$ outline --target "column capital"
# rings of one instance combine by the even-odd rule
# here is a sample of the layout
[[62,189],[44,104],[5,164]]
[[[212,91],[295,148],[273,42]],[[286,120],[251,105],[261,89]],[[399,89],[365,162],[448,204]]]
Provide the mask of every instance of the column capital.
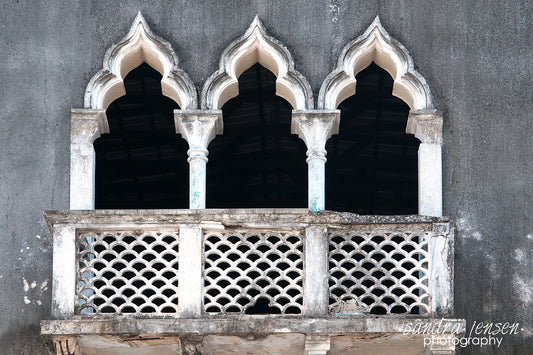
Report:
[[195,152],[202,152],[207,156],[207,147],[216,135],[223,133],[222,110],[174,110],[174,117],[176,129],[176,133],[181,134],[184,139],[188,142],[190,148],[188,154]]
[[305,142],[307,149],[308,161],[313,158],[317,158],[325,160],[326,151],[325,150],[325,145],[328,139],[334,134],[338,134],[340,118],[340,110],[292,110],[291,133],[296,134]]
[[91,144],[104,133],[108,133],[110,132],[105,110],[101,109],[71,109],[71,143],[87,143]]
[[413,134],[423,143],[442,144],[442,131],[443,121],[442,114],[436,110],[416,110],[414,111],[410,111],[407,124],[406,133]]
[[222,114],[222,110],[174,110],[174,116],[176,132],[181,134],[184,139],[188,141],[189,149],[187,152],[188,156],[189,170],[189,207],[192,209],[204,209],[206,204],[206,167],[208,152],[207,147],[217,134],[221,134],[223,130]]

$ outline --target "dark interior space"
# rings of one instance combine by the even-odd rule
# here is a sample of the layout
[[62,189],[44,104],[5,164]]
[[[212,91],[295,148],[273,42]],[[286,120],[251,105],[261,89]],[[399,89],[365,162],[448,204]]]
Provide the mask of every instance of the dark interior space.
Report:
[[339,133],[328,140],[326,147],[328,160],[326,166],[326,209],[352,212],[360,214],[416,214],[418,209],[418,171],[417,154],[419,142],[414,136],[405,133],[409,107],[400,99],[392,96],[393,78],[384,70],[373,63],[357,75],[356,93],[342,102],[339,106],[341,113]]
[[106,111],[111,133],[102,135],[94,144],[96,155],[96,187],[95,208],[100,209],[149,209],[188,208],[188,182],[187,143],[175,130],[173,110],[180,108],[174,101],[162,95],[161,86],[161,74],[145,63],[128,73],[124,81],[126,95],[114,101]]
[[262,208],[275,207],[280,208],[307,207],[307,181],[306,148],[304,142],[290,132],[292,107],[287,101],[275,94],[275,75],[260,65],[256,64],[239,76],[239,95],[226,103],[223,107],[224,131],[223,135],[217,136],[209,145],[209,161],[207,165],[207,208]]

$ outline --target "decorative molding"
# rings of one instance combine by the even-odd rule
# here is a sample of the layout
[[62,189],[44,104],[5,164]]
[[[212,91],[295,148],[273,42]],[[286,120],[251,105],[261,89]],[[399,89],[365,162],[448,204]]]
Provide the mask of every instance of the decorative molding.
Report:
[[95,154],[93,144],[96,139],[105,133],[109,133],[109,126],[104,109],[71,109],[71,116],[70,153],[70,209],[94,209],[95,185]]
[[206,165],[208,161],[207,157],[209,153],[207,148],[209,144],[218,134],[222,134],[223,130],[222,114],[222,110],[174,110],[174,117],[176,129],[176,133],[180,133],[184,139],[188,141],[189,147],[187,152],[188,156],[189,170],[189,208],[194,209],[204,209],[206,205]]
[[318,104],[318,109],[335,109],[342,101],[355,93],[356,89],[356,75],[370,64],[374,62],[388,72],[394,78],[393,95],[403,100],[410,106],[411,110],[434,110],[432,96],[428,86],[422,75],[415,70],[412,58],[405,47],[387,33],[377,16],[372,23],[363,34],[351,42],[342,50],[337,66],[325,79],[319,91]]
[[407,125],[406,129],[406,133],[415,135],[422,143],[442,144],[442,130],[443,122],[442,115],[436,110],[425,111],[421,110],[415,111],[411,110],[409,113]]
[[92,77],[86,89],[84,102],[85,108],[100,109],[106,109],[110,103],[126,94],[123,80],[130,71],[145,62],[162,74],[161,85],[163,94],[177,102],[181,109],[192,109],[197,108],[197,93],[193,83],[185,72],[180,69],[178,65],[179,61],[169,42],[157,36],[152,32],[140,11],[134,21],[127,35],[118,43],[109,48],[105,55],[102,69]]
[[311,88],[306,78],[294,69],[294,62],[287,48],[274,38],[268,35],[263,25],[257,16],[243,36],[232,43],[224,50],[221,57],[218,71],[209,77],[204,85],[201,96],[201,108],[214,110],[219,109],[230,99],[238,95],[238,77],[253,64],[258,63],[265,67],[276,75],[276,94],[289,102],[295,110],[313,109],[313,96]]
[[93,144],[95,140],[103,134],[110,132],[105,110],[101,109],[71,109],[71,143],[88,144]]
[[415,135],[421,142],[418,155],[419,195],[418,211],[420,215],[442,216],[442,164],[441,160],[442,128],[443,120],[441,115],[435,108],[430,90],[423,76],[415,70],[412,58],[405,47],[389,35],[382,25],[378,16],[372,23],[363,34],[345,46],[338,60],[337,66],[325,79],[320,89],[317,105],[319,109],[336,109],[341,102],[356,93],[356,75],[373,62],[386,70],[392,77],[394,81],[392,94],[401,99],[409,105],[410,111],[406,129],[406,133]]
[[323,211],[325,208],[325,175],[326,151],[325,146],[328,139],[334,134],[338,134],[339,128],[340,114],[340,110],[292,110],[291,133],[296,134],[304,141],[307,147],[307,157],[306,161],[308,165],[308,209],[313,212]]

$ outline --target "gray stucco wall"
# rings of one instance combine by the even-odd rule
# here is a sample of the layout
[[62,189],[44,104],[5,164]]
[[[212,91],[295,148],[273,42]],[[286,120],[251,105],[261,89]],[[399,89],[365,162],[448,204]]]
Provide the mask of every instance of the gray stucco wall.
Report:
[[70,108],[82,108],[84,91],[89,79],[100,69],[105,50],[125,35],[137,12],[141,10],[154,32],[171,42],[181,61],[181,65],[200,90],[207,77],[217,69],[220,55],[228,44],[242,34],[257,13],[269,32],[287,46],[293,55],[298,70],[307,77],[316,95],[323,79],[333,68],[343,45],[363,32],[377,14],[385,28],[410,51],[421,74],[425,76],[435,97],[437,107],[444,112],[444,213],[457,223],[459,230],[456,246],[455,299],[455,316],[467,318],[468,327],[474,322],[520,322],[522,330],[518,336],[504,338],[500,348],[467,347],[462,353],[526,354],[533,352],[533,89],[532,7],[530,1],[448,1],[432,0],[408,1],[236,1],[231,3],[199,1],[50,1],[46,2],[2,0],[0,6],[0,195],[0,354],[40,354],[45,352],[39,334],[38,321],[50,317],[51,239],[42,217],[43,209],[68,209]]

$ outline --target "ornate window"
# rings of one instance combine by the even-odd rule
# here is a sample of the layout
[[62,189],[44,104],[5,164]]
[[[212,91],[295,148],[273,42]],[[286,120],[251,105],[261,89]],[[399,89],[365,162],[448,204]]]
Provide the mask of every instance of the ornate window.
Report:
[[[441,140],[442,118],[434,107],[430,91],[424,79],[414,68],[413,62],[407,50],[387,33],[377,18],[364,33],[345,47],[339,58],[337,66],[325,79],[320,89],[317,105],[319,109],[314,109],[311,89],[306,79],[294,69],[294,63],[288,50],[278,41],[268,35],[257,17],[243,36],[228,46],[221,56],[219,69],[206,81],[201,94],[201,110],[197,109],[196,90],[190,79],[178,66],[178,59],[170,44],[152,33],[143,17],[139,13],[126,37],[108,50],[105,56],[103,69],[92,78],[86,90],[84,109],[74,109],[72,115],[71,138],[71,209],[94,209],[94,158],[93,141],[103,133],[110,132],[105,110],[111,103],[126,93],[124,80],[130,71],[144,63],[161,73],[161,93],[175,102],[180,109],[174,112],[175,129],[188,142],[189,182],[189,208],[206,208],[206,167],[209,143],[223,131],[223,108],[226,103],[226,116],[230,116],[227,109],[239,94],[239,77],[253,66],[265,68],[275,76],[275,94],[286,101],[286,106],[292,108],[291,132],[298,135],[307,145],[308,181],[308,208],[312,211],[325,210],[325,184],[326,142],[333,135],[338,133],[340,112],[343,102],[356,92],[357,74],[373,63],[387,71],[393,79],[392,95],[404,101],[409,108],[405,132],[415,135],[421,142],[418,149],[418,213],[423,215],[442,216]],[[222,206],[218,201],[213,206]]]
[[[441,144],[442,116],[435,110],[428,85],[415,68],[406,48],[388,35],[377,17],[364,34],[345,46],[334,70],[324,79],[315,108],[312,91],[305,77],[296,71],[289,50],[269,35],[257,17],[243,35],[223,51],[218,70],[206,80],[199,101],[192,80],[178,67],[178,60],[169,43],[153,34],[140,13],[126,36],[106,52],[103,68],[91,79],[86,90],[84,109],[72,109],[70,208],[89,211],[49,211],[44,214],[54,239],[52,321],[43,321],[42,334],[55,337],[57,353],[70,343],[100,347],[94,335],[111,336],[121,343],[160,341],[175,337],[192,342],[200,334],[230,335],[247,342],[250,334],[285,336],[304,342],[305,352],[324,354],[338,344],[361,340],[370,334],[402,341],[412,350],[415,339],[421,349],[423,335],[403,334],[403,319],[414,319],[427,328],[436,317],[449,316],[453,309],[453,264],[454,226],[442,213]],[[367,123],[353,121],[349,111],[359,107],[357,101],[372,76],[384,85],[370,84],[370,94],[389,101],[389,107],[375,110],[400,112],[369,125],[386,143],[392,139],[384,125],[390,125],[401,139],[392,149],[405,150],[410,159],[408,180],[417,192],[418,202],[408,206],[423,216],[365,216],[326,211],[326,177],[342,178],[341,193],[362,187],[363,182],[332,173],[344,156],[338,152],[356,141]],[[129,97],[136,91],[145,98],[167,111],[156,117],[143,115],[132,123],[155,134],[156,153],[166,157],[161,141],[174,148],[183,167],[172,172],[184,198],[186,186],[185,160],[189,163],[188,196],[189,210],[144,210],[172,206],[144,204],[143,209],[90,211],[95,208],[95,148],[105,155],[115,154],[108,146],[134,137],[130,151],[142,142],[142,154],[154,151],[142,134],[122,136],[125,120],[121,110],[130,107]],[[447,325],[449,340],[464,330],[464,320],[449,319]],[[126,206],[112,197],[98,205],[107,208],[132,208],[139,200]],[[108,171],[134,170],[145,163],[136,159],[134,166],[117,164]],[[372,132],[364,133],[373,140],[372,150],[387,150]],[[307,166],[308,209],[291,208],[305,203],[305,162]],[[389,213],[363,206],[358,213]],[[140,315],[133,323],[127,317],[103,318],[110,315]],[[234,207],[292,207],[288,209],[239,209]],[[326,170],[327,149],[334,164]],[[260,165],[255,171],[243,172],[250,164]],[[332,205],[335,209],[350,210],[346,204]],[[258,314],[279,314],[279,317],[253,317]],[[401,186],[386,192],[404,193]],[[234,205],[226,202],[241,193]],[[146,318],[166,316],[156,322]],[[112,132],[104,139],[96,141],[102,134]],[[228,209],[204,209],[208,207],[233,207]],[[144,335],[132,340],[131,333]],[[81,340],[92,337],[88,345]],[[258,190],[267,196],[256,197]],[[208,154],[212,162],[207,170]]]
[[95,200],[95,155],[93,143],[102,133],[109,133],[109,126],[106,114],[106,110],[112,102],[125,95],[126,91],[124,80],[131,71],[144,63],[157,70],[161,75],[161,90],[163,95],[171,99],[182,109],[193,109],[197,107],[197,97],[195,87],[187,75],[178,66],[178,58],[172,49],[169,43],[152,33],[140,12],[135,19],[129,32],[120,42],[114,45],[106,52],[102,69],[92,77],[85,92],[84,109],[72,109],[71,132],[70,209],[93,209]]
[[356,92],[356,75],[373,62],[388,72],[394,80],[392,94],[406,102],[410,109],[406,128],[406,132],[414,135],[421,141],[418,152],[418,213],[422,215],[442,216],[442,169],[441,154],[442,132],[442,118],[440,113],[435,109],[429,88],[424,78],[414,68],[413,60],[404,46],[390,36],[382,26],[378,17],[374,21],[362,35],[351,42],[344,48],[338,60],[337,66],[325,79],[320,89],[318,100],[318,108],[327,110],[336,109],[346,99]]

